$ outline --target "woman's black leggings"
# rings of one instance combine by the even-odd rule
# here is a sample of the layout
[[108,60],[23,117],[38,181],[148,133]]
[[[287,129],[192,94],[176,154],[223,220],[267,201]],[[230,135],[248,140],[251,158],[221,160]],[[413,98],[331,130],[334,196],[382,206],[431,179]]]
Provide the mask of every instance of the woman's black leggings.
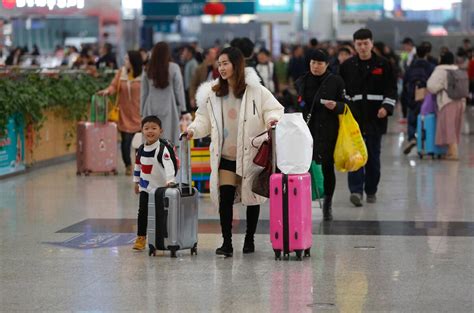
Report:
[[324,180],[324,190],[326,197],[331,198],[332,198],[335,190],[336,180],[334,165],[335,164],[331,161],[332,162],[327,162],[323,161],[322,164],[322,169]]

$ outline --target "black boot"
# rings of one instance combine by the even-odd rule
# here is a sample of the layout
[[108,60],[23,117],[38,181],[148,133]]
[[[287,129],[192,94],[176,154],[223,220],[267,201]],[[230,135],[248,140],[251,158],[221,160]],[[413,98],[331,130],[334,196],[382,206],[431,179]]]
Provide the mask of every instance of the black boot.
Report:
[[332,211],[332,197],[327,197],[327,195],[324,199],[323,208],[323,220],[326,221],[331,221],[333,220]]
[[243,254],[247,254],[255,252],[254,236],[257,227],[260,209],[260,208],[259,204],[255,206],[248,206],[247,209],[247,227],[245,239],[243,249]]
[[233,209],[234,198],[235,196],[236,187],[228,185],[220,186],[220,199],[219,210],[221,227],[223,239],[223,245],[216,249],[216,255],[223,255],[227,257],[232,257],[233,253],[232,240],[232,231]]

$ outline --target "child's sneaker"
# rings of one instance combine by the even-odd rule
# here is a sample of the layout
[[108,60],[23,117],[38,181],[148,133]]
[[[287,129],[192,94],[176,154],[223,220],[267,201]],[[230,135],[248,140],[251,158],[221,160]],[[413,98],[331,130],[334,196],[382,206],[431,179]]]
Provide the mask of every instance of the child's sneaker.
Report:
[[136,240],[133,247],[134,250],[144,250],[146,247],[146,236],[138,236],[136,239]]

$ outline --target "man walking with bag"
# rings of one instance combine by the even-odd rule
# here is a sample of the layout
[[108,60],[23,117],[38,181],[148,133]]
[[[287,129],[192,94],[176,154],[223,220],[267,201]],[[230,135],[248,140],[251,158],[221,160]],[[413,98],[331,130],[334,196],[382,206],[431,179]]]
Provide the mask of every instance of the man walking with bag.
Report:
[[362,206],[363,192],[367,194],[367,203],[375,203],[377,190],[381,172],[380,159],[382,136],[386,133],[387,129],[388,116],[392,115],[397,101],[397,87],[391,64],[385,59],[376,55],[373,51],[373,39],[372,32],[368,29],[360,29],[353,34],[354,43],[357,54],[342,64],[340,74],[346,84],[346,98],[363,135],[368,151],[368,160],[366,165],[357,171],[348,173],[349,188],[351,193],[350,200],[357,207]]

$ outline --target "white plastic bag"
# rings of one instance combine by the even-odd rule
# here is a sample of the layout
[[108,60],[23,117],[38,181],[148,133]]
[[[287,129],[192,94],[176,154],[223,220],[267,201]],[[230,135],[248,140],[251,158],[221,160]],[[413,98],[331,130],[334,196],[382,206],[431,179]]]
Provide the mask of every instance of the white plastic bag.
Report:
[[276,126],[276,153],[277,165],[281,172],[285,174],[300,174],[307,173],[309,170],[311,165],[313,152],[313,139],[309,129],[303,118],[302,113],[292,113],[290,114],[284,114],[283,116]]

